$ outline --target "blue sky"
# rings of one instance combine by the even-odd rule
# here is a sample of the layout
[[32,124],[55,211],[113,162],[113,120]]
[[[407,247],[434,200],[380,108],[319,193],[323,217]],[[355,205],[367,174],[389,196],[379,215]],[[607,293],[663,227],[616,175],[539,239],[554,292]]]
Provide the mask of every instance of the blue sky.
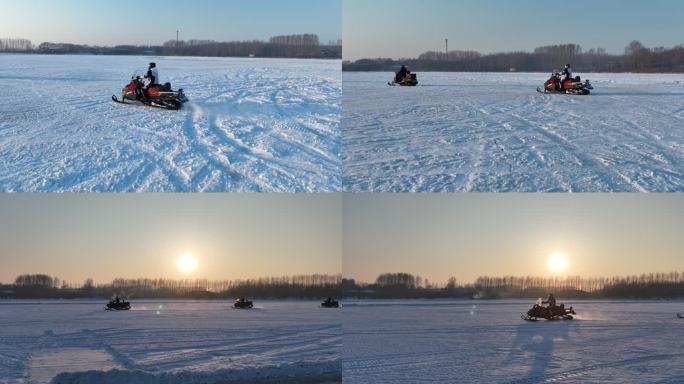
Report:
[[31,39],[36,44],[46,41],[107,45],[124,44],[159,44],[175,37],[176,28],[181,30],[181,38],[188,39],[240,40],[265,39],[278,34],[317,33],[322,42],[339,39],[341,35],[341,0],[148,0],[144,1],[126,0],[104,1],[94,0],[0,0],[0,37],[19,37]]
[[[602,47],[613,53],[620,53],[631,40],[638,39],[647,46],[672,46],[684,43],[684,0],[574,0],[567,2],[553,2],[544,0],[343,0],[344,59],[355,59],[370,57],[414,57],[427,50],[444,50],[444,38],[450,38],[450,50],[475,50],[485,53],[518,50],[531,50],[538,46],[572,42],[580,44],[583,48]],[[572,23],[560,23],[563,5],[575,11]]]

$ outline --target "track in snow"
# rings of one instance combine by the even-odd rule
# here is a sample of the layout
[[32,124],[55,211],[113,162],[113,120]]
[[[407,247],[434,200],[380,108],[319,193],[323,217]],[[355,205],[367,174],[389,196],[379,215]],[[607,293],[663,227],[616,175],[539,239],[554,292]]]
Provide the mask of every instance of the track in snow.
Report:
[[[340,150],[341,81],[339,61],[139,57],[0,55],[0,87],[4,90],[0,108],[0,191],[148,192],[153,191],[223,192],[260,191],[310,192],[335,191],[341,189]],[[112,103],[110,96],[118,93],[133,73],[142,73],[147,63],[153,60],[157,62],[163,82],[172,81],[174,88],[184,88],[191,101],[179,112]]]
[[158,383],[173,384],[251,382],[263,379],[280,380],[324,381],[341,376],[341,311],[320,309],[317,302],[259,302],[260,310],[231,310],[233,303],[197,301],[133,301],[133,310],[124,312],[106,312],[101,301],[0,301],[0,383],[44,383],[55,378],[53,383]]
[[346,383],[482,382],[501,383],[644,383],[679,383],[684,374],[684,353],[680,346],[684,328],[674,314],[682,309],[683,302],[585,301],[566,303],[574,306],[578,314],[577,320],[560,322],[527,322],[520,319],[520,313],[526,311],[533,302],[514,300],[490,301],[414,300],[376,301],[347,302],[344,313],[343,373]]
[[344,73],[343,185],[346,191],[392,191],[561,192],[684,191],[684,83],[680,75],[582,74],[594,83],[595,91],[591,96],[567,96],[538,94],[535,89],[549,76],[544,74],[438,73],[419,73],[420,86],[414,88],[388,87],[385,82],[393,75],[385,73]]

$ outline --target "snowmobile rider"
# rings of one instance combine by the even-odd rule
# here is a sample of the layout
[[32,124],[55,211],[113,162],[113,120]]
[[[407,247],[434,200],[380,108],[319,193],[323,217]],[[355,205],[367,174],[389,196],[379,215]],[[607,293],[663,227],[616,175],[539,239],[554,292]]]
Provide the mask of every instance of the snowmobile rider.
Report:
[[542,304],[548,304],[548,308],[551,309],[555,308],[557,303],[556,300],[556,299],[553,293],[550,293],[548,298],[546,301],[542,301]]
[[410,72],[405,66],[406,65],[402,65],[402,66],[398,72],[396,74],[395,79],[395,83],[400,83],[403,81],[407,74],[411,73]]
[[159,85],[159,76],[158,71],[156,67],[156,63],[152,62],[153,63],[149,63],[147,74],[143,77],[149,80],[149,85],[148,83],[147,88],[154,85]]
[[147,72],[144,76],[144,80],[145,79],[149,80],[149,83],[142,88],[142,96],[147,99],[148,96],[148,92],[151,87],[159,84],[159,76],[158,71],[156,67],[156,63],[152,62],[149,63]]
[[567,80],[573,80],[573,72],[571,67],[570,64],[566,64],[562,72],[561,86],[563,85],[563,81],[564,82]]

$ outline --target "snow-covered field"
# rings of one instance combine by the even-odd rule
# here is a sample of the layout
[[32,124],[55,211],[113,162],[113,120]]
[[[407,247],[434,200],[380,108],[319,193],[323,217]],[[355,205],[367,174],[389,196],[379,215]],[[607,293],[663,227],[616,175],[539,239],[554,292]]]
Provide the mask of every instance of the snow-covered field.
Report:
[[388,87],[386,83],[394,75],[387,73],[344,73],[343,149],[343,184],[346,191],[480,191],[485,192],[534,191],[684,191],[684,79],[682,75],[578,74],[592,81],[595,88],[591,96],[583,97],[538,94],[536,90],[550,75],[542,73],[418,73],[420,85],[414,88]]
[[108,312],[103,309],[103,301],[0,301],[0,383],[107,384],[203,384],[241,382],[300,382],[323,383],[339,381],[341,370],[341,311],[318,308],[318,302],[255,302],[255,310],[233,310],[229,302],[183,301],[133,301],[133,310],[126,312]]
[[[340,128],[342,82],[340,61],[145,57],[0,55],[0,191],[268,191],[307,192],[336,191],[341,189]],[[110,95],[118,94],[134,73],[143,74],[149,61],[158,63],[162,83],[170,80],[175,88],[184,88],[191,102],[180,112],[114,104]]]
[[681,383],[684,376],[684,320],[676,318],[676,313],[684,311],[684,302],[590,301],[566,302],[574,306],[578,315],[575,320],[560,322],[526,322],[520,318],[521,312],[526,312],[533,302],[516,300],[506,301],[369,301],[347,302],[343,312],[344,335],[343,372],[345,383],[414,383],[418,382],[463,383],[662,383]]

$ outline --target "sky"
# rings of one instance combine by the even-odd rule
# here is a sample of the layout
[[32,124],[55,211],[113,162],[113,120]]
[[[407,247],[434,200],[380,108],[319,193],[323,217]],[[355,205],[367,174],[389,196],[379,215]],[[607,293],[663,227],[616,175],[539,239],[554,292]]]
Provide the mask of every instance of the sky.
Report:
[[[102,195],[92,194],[16,194],[3,194],[0,199],[0,282],[10,283],[21,273],[44,273],[80,286],[86,278],[93,278],[97,282],[106,283],[117,277],[132,278],[205,278],[216,280],[318,273],[339,274],[341,270],[341,195],[233,194],[201,195],[161,194]],[[177,266],[178,259],[189,252],[198,261],[197,269],[191,273],[183,273]]]
[[266,40],[272,36],[284,34],[316,33],[323,43],[341,38],[341,0],[148,0],[144,1],[126,0],[106,1],[92,0],[0,0],[0,37],[28,38],[36,45],[46,41],[96,45],[116,45],[120,44],[153,45],[174,39],[179,29],[181,39],[206,39],[222,41],[237,40]]
[[[449,50],[473,50],[485,53],[522,50],[530,51],[539,46],[563,43],[578,43],[584,48],[605,48],[610,53],[622,53],[629,42],[636,39],[648,46],[673,46],[684,43],[684,24],[680,21],[684,12],[684,2],[680,0],[576,0],[568,2],[556,3],[542,0],[343,0],[344,60],[356,60],[362,58],[411,58],[430,50],[444,51],[445,47],[445,38],[449,38]],[[572,13],[572,22],[563,23],[562,8],[569,8]]]
[[[435,282],[445,282],[452,275],[462,283],[474,282],[478,276],[575,276],[590,277],[678,271],[684,273],[684,214],[684,195],[600,194],[422,194],[376,195],[348,194],[344,198],[344,252],[343,275],[366,282],[373,282],[379,273],[402,272],[416,274]],[[565,272],[553,272],[547,266],[548,259],[555,254],[564,254],[568,264]]]

